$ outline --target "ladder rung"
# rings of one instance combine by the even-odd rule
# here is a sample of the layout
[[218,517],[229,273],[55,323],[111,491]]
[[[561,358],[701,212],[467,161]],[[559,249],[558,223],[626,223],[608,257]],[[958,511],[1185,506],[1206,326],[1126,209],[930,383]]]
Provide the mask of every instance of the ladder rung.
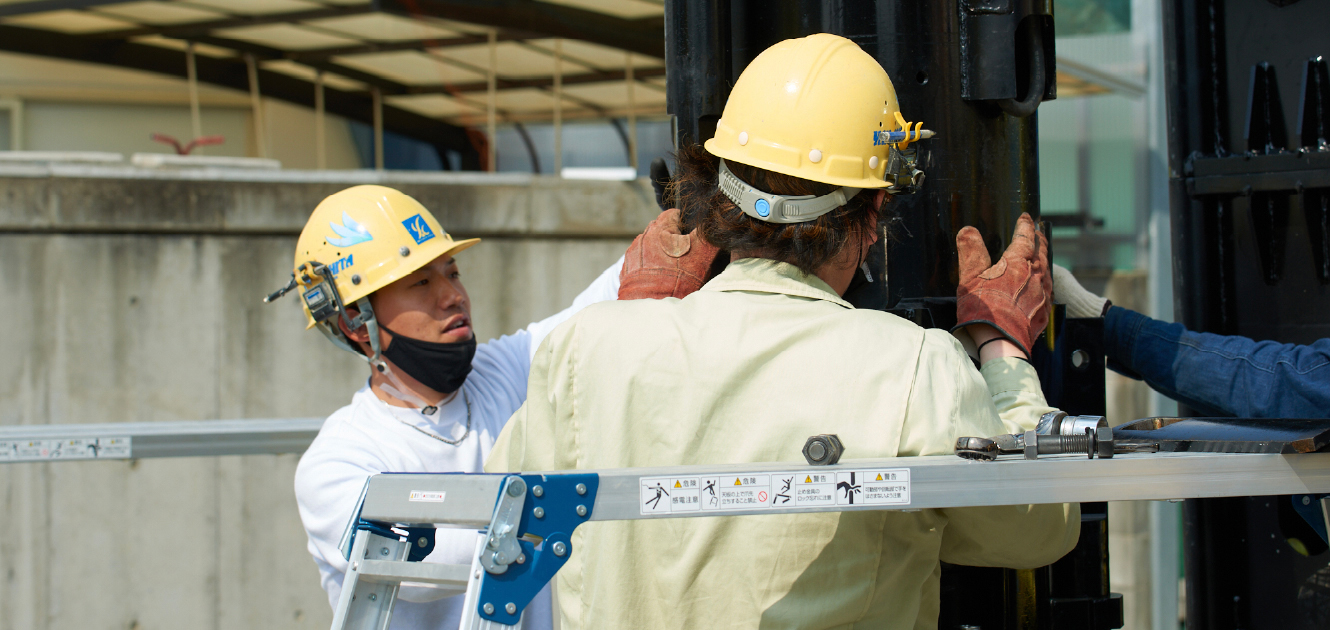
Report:
[[367,582],[384,583],[417,582],[455,588],[460,591],[464,591],[468,582],[470,568],[468,565],[376,560],[365,560],[360,563],[359,570],[360,579]]

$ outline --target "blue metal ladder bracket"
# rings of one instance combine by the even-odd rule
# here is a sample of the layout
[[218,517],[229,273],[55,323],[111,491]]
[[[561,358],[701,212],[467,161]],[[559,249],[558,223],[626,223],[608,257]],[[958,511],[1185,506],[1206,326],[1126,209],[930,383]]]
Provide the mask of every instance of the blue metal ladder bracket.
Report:
[[[477,602],[478,614],[484,619],[507,625],[517,624],[524,609],[564,565],[573,551],[571,537],[576,527],[590,520],[599,484],[599,475],[592,473],[571,473],[552,476],[535,474],[513,475],[507,479],[496,503],[495,523],[490,530],[490,546],[484,552],[506,562],[506,569],[498,572],[487,563]],[[523,488],[520,516],[515,532],[508,532],[505,538],[514,539],[520,550],[517,558],[503,557],[503,545],[496,541],[496,535],[505,535],[500,524],[506,496]],[[528,540],[530,536],[540,537],[539,543]]]

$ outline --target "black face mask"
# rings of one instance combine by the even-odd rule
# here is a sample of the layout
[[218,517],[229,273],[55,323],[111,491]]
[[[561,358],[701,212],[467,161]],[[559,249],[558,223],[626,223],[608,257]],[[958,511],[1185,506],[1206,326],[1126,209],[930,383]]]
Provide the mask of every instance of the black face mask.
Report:
[[392,331],[380,322],[379,327],[391,334],[393,338],[388,348],[382,351],[382,355],[410,376],[427,387],[443,394],[455,392],[462,386],[471,370],[471,363],[476,351],[477,344],[474,337],[466,341],[449,343],[428,342],[410,338]]

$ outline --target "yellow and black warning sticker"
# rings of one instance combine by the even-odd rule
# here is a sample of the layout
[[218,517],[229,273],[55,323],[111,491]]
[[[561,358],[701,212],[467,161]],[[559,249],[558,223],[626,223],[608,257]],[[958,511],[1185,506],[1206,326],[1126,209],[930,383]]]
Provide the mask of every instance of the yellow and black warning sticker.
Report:
[[673,477],[640,477],[641,498],[640,513],[644,515],[660,513],[792,510],[835,506],[910,505],[910,472],[908,468],[843,471],[839,469],[815,472],[765,473],[744,473],[721,476]]

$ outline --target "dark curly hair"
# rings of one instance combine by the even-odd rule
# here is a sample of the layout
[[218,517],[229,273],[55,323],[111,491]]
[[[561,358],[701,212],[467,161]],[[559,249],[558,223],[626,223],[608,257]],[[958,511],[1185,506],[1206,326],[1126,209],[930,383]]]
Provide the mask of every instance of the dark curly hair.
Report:
[[[879,229],[879,210],[874,207],[874,190],[864,190],[842,206],[812,221],[788,224],[762,222],[745,214],[718,189],[719,158],[709,153],[699,144],[683,146],[675,153],[677,172],[670,184],[667,194],[680,210],[682,232],[699,230],[703,239],[722,250],[756,253],[762,257],[789,263],[810,275],[818,268],[834,260],[856,236]],[[727,162],[728,168],[741,180],[762,191],[782,195],[825,195],[837,190],[837,186],[795,177],[733,162]]]

